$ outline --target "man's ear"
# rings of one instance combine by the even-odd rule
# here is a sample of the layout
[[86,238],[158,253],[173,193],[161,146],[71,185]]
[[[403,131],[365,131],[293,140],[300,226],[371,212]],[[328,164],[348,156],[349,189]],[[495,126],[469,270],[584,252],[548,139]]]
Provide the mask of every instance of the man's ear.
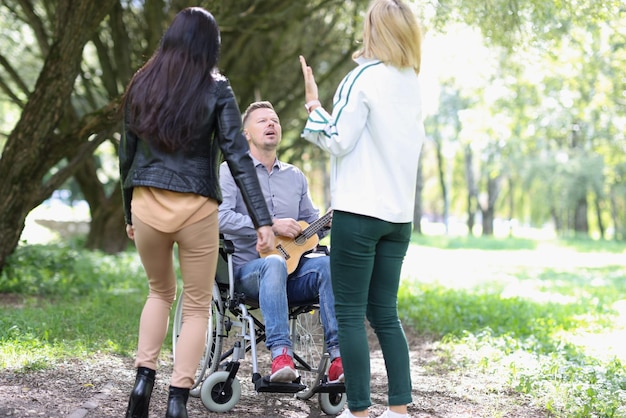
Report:
[[245,129],[244,128],[243,133],[244,135],[249,142],[250,140],[251,139],[249,134],[247,130]]

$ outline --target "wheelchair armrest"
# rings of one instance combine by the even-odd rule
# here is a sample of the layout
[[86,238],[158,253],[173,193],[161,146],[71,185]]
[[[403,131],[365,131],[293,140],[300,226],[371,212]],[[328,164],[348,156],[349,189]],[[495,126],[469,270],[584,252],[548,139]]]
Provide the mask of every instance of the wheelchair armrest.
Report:
[[313,251],[313,253],[317,253],[325,255],[329,255],[330,253],[329,247],[325,245],[318,245]]
[[222,251],[226,254],[232,254],[235,252],[235,248],[233,242],[230,240],[225,239],[221,237],[220,238],[220,247]]

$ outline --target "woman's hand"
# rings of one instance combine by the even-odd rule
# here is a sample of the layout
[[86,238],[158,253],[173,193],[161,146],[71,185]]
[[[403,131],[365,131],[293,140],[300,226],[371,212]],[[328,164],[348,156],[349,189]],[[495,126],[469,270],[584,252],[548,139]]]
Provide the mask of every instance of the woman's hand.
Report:
[[132,225],[127,224],[126,227],[126,232],[129,239],[134,240],[134,229]]
[[311,67],[307,65],[305,58],[303,56],[299,56],[300,61],[304,78],[305,90],[305,103],[310,103],[310,102],[318,100],[318,87],[315,80],[312,69]]
[[256,250],[260,253],[265,252],[269,252],[274,250],[274,233],[271,226],[263,226],[258,228],[256,232],[257,232],[257,241]]

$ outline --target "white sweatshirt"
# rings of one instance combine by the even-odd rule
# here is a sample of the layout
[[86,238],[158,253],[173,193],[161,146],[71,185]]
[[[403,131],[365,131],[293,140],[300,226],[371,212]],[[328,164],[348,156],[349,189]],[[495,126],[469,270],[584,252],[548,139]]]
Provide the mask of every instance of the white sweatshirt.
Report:
[[418,77],[413,68],[399,69],[376,60],[358,59],[358,66],[344,77],[335,94],[332,115],[320,107],[311,112],[301,136],[332,154],[330,180],[332,209],[369,216],[395,223],[404,223],[413,221],[418,162],[425,135],[422,117],[421,95]]

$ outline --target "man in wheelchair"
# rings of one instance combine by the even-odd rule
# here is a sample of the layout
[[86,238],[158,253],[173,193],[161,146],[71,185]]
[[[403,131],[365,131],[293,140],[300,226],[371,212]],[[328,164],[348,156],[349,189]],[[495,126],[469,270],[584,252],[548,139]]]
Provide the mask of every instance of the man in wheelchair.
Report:
[[[318,299],[325,340],[331,363],[328,376],[330,382],[343,382],[343,369],[340,356],[330,271],[329,256],[305,257],[308,242],[316,243],[329,232],[330,213],[321,218],[310,197],[306,177],[296,166],[277,160],[277,148],[281,140],[281,127],[279,119],[270,102],[263,101],[250,104],[243,115],[243,130],[250,146],[250,151],[267,205],[273,218],[273,230],[277,237],[277,252],[259,255],[256,250],[256,233],[240,192],[225,161],[220,167],[220,183],[223,200],[219,207],[219,228],[225,238],[232,241],[235,247],[233,257],[235,290],[258,301],[265,323],[266,345],[273,357],[270,382],[293,382],[298,376],[293,361],[293,355],[289,324],[289,306],[309,303]],[[320,226],[316,233],[313,226]],[[307,237],[314,232],[317,236]]]

